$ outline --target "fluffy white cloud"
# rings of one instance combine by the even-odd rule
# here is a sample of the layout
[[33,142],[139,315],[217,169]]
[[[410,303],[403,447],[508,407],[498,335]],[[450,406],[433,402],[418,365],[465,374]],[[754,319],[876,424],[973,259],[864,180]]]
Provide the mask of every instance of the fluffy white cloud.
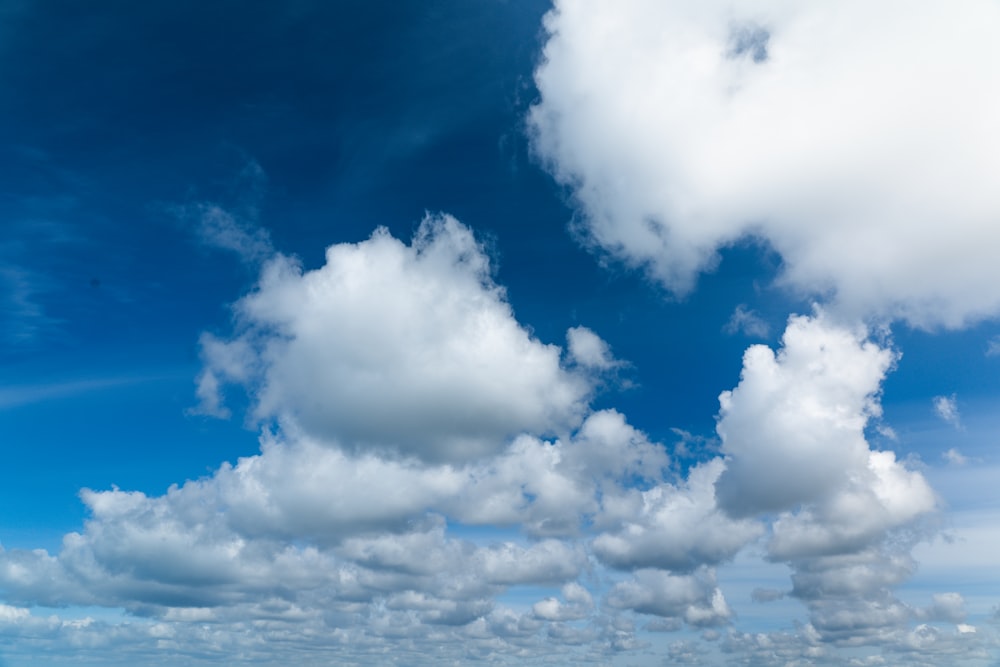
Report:
[[[501,455],[460,465],[423,463],[328,447],[300,433],[263,434],[260,453],[220,467],[213,475],[171,488],[161,496],[118,490],[81,492],[91,516],[81,531],[66,535],[59,553],[0,549],[0,591],[8,603],[22,605],[123,607],[134,624],[147,617],[162,636],[192,651],[230,651],[267,661],[274,657],[265,645],[245,643],[248,623],[267,637],[308,644],[339,658],[368,654],[383,651],[386,640],[419,642],[415,664],[431,664],[440,650],[423,645],[424,638],[446,632],[453,659],[468,658],[458,647],[474,646],[478,658],[494,660],[530,647],[541,656],[553,646],[578,646],[580,651],[605,650],[603,642],[622,647],[635,642],[630,632],[603,627],[590,594],[577,580],[594,566],[582,537],[590,525],[615,521],[623,499],[641,493],[630,486],[660,484],[669,462],[662,447],[651,443],[613,410],[591,414],[573,437],[549,443],[527,435],[516,439]],[[541,537],[548,531],[566,538],[476,543],[452,536],[449,520],[494,522],[498,517],[492,509],[506,512],[507,521]],[[562,600],[542,601],[533,613],[513,616],[497,605],[497,597],[515,586],[562,586]],[[89,640],[115,644],[132,657],[145,634],[125,637],[118,625],[97,623],[84,634]],[[317,646],[312,638],[329,633],[334,646]],[[212,627],[213,641],[195,632],[201,626]],[[54,646],[62,624],[51,620]]]
[[1000,57],[1000,7],[989,0],[974,0],[958,10],[944,2],[895,0],[877,4],[856,0],[829,5],[793,3],[781,0],[685,2],[645,0],[558,1],[545,23],[549,36],[535,79],[542,98],[528,116],[536,149],[559,181],[570,186],[585,214],[582,229],[595,247],[647,271],[671,290],[686,294],[700,273],[716,265],[719,248],[748,236],[765,240],[783,257],[782,281],[809,294],[832,295],[835,307],[851,314],[905,318],[919,326],[955,326],[1000,312],[1000,270],[992,252],[1000,243],[1000,202],[992,175],[1000,171],[1000,127],[995,123],[1000,91],[992,66]]
[[592,331],[585,327],[572,327],[567,332],[568,353],[571,359],[581,366],[601,371],[611,369],[620,364],[612,355],[609,345]]
[[562,587],[563,602],[554,597],[549,597],[534,604],[531,611],[536,617],[550,621],[556,621],[560,622],[578,620],[587,617],[591,612],[594,605],[592,597],[589,591],[576,582],[571,582]]
[[[426,217],[409,247],[380,229],[366,242],[330,246],[323,267],[305,272],[294,260],[278,255],[265,265],[257,289],[236,304],[237,333],[231,340],[202,339],[206,367],[198,387],[206,412],[221,412],[221,405],[212,392],[222,382],[246,383],[255,400],[255,415],[260,419],[277,418],[286,429],[298,428],[313,436],[348,447],[394,451],[432,461],[467,460],[502,450],[510,437],[524,431],[541,435],[566,433],[581,422],[592,387],[591,374],[564,369],[559,347],[538,342],[516,321],[502,289],[492,282],[488,258],[470,230],[449,216]],[[570,334],[584,365],[609,364],[597,335],[582,329]]]
[[520,437],[499,457],[468,467],[468,484],[443,510],[448,514],[470,524],[519,524],[534,536],[576,536],[585,520],[598,529],[617,526],[641,507],[641,486],[652,486],[661,481],[669,462],[663,447],[649,442],[646,436],[629,425],[619,412],[608,410],[591,414],[572,438],[550,442],[527,436]]
[[791,317],[777,356],[768,346],[756,345],[746,350],[740,385],[720,396],[721,411],[717,429],[729,460],[717,486],[720,503],[729,513],[740,516],[791,509],[801,503],[825,500],[849,483],[852,475],[867,468],[870,454],[863,430],[871,417],[881,414],[876,398],[885,374],[896,359],[893,352],[865,339],[867,332],[830,324],[822,317]]
[[707,564],[716,564],[732,558],[737,551],[762,534],[762,527],[755,522],[731,519],[715,505],[715,483],[725,464],[718,458],[708,463],[692,469],[685,484],[678,488],[665,483],[642,493],[642,506],[624,520],[618,531],[601,533],[593,542],[594,553],[604,562],[614,567],[626,569],[657,568],[674,571],[689,572]]

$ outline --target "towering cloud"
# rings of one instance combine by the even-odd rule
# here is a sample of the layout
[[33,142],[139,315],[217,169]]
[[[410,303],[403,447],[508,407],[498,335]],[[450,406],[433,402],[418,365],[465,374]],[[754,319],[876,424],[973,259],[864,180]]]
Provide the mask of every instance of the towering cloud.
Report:
[[686,2],[577,0],[558,2],[545,21],[549,37],[535,78],[542,97],[529,116],[536,149],[558,180],[570,187],[583,211],[582,231],[596,249],[639,267],[679,295],[691,291],[700,272],[713,269],[719,249],[748,236],[767,241],[784,259],[780,281],[803,293],[832,297],[832,309],[852,315],[903,318],[918,326],[956,326],[1000,312],[1000,265],[994,259],[1000,240],[1000,194],[994,175],[1000,172],[1000,85],[994,71],[1000,56],[1000,6],[988,0],[973,0],[960,8],[932,0],[879,2],[797,3],[779,0]]
[[867,339],[867,331],[835,325],[821,313],[813,317],[792,317],[777,355],[762,344],[746,351],[740,385],[722,394],[718,428],[728,465],[716,483],[716,494],[724,510],[737,517],[765,513],[773,515],[766,547],[769,559],[788,563],[793,571],[793,594],[808,604],[817,638],[871,644],[917,617],[918,611],[897,600],[890,590],[913,574],[915,564],[910,552],[916,541],[927,536],[920,522],[934,511],[938,500],[923,476],[900,463],[892,452],[872,450],[864,435],[871,420],[880,416],[879,395],[883,378],[896,356]]

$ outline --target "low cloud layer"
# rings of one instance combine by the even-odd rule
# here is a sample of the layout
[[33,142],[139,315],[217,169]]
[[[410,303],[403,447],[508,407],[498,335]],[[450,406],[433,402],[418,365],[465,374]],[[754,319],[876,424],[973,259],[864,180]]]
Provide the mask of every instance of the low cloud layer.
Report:
[[[790,596],[805,603],[810,622],[803,634],[784,637],[790,655],[835,654],[838,644],[865,646],[871,651],[904,650],[917,623],[964,623],[963,599],[945,590],[921,608],[902,602],[892,592],[916,570],[911,548],[929,535],[937,500],[922,476],[866,442],[865,429],[878,415],[880,386],[897,354],[867,339],[867,331],[838,325],[821,314],[791,318],[778,351],[757,344],[747,351],[739,385],[721,396],[718,424],[722,453],[681,471],[668,447],[651,441],[615,410],[590,411],[585,400],[598,373],[618,366],[605,342],[587,328],[570,329],[567,353],[529,337],[486,274],[485,258],[468,229],[448,217],[427,219],[410,247],[379,231],[368,242],[331,247],[325,268],[303,273],[282,256],[265,265],[259,285],[237,304],[238,331],[231,339],[205,339],[206,372],[249,389],[255,415],[277,418],[261,434],[261,451],[155,496],[118,489],[80,493],[90,515],[82,529],[65,535],[60,550],[0,550],[0,626],[49,636],[49,646],[113,646],[125,662],[149,660],[148,642],[207,660],[230,654],[267,662],[276,658],[272,644],[309,646],[320,655],[365,663],[386,650],[408,650],[412,664],[518,660],[526,656],[598,661],[645,646],[638,630],[708,632],[722,652],[750,641],[733,628],[738,616],[717,574],[749,547],[790,568]],[[474,410],[486,379],[498,384],[509,414],[520,414],[522,386],[574,389],[501,430],[490,414]],[[373,376],[366,398],[391,412],[374,410],[314,423],[307,415],[314,400],[336,411],[360,365]],[[124,609],[130,623],[38,616],[33,606]],[[448,364],[424,393],[404,382],[453,351],[464,355],[466,375]],[[429,314],[372,300],[382,284],[407,291]],[[428,410],[405,432],[385,431],[382,414],[408,415],[412,402]],[[445,416],[458,405],[471,411],[458,427]],[[362,340],[382,344],[387,354],[363,356]],[[384,386],[397,366],[404,369],[395,395]],[[505,596],[528,592],[528,603],[508,604]],[[753,595],[760,603],[780,599],[780,593]],[[310,367],[296,385],[288,372]],[[388,304],[413,317],[396,320]],[[491,363],[495,356],[505,361],[502,375]],[[472,453],[458,454],[459,436]]]
[[595,248],[647,272],[676,294],[689,294],[699,274],[715,267],[719,250],[748,236],[768,242],[784,259],[779,281],[808,295],[831,298],[831,306],[848,315],[902,318],[918,326],[955,326],[1000,313],[1000,271],[993,252],[1000,243],[1000,203],[993,175],[1000,171],[1000,127],[995,123],[1000,93],[993,69],[1000,56],[1000,7],[987,0],[974,0],[958,11],[946,4],[930,1],[869,3],[855,0],[825,6],[765,0],[749,3],[714,0],[693,5],[677,2],[588,0],[558,3],[545,21],[549,37],[535,79],[542,97],[529,116],[536,151],[559,181],[570,187],[583,211],[582,233]]

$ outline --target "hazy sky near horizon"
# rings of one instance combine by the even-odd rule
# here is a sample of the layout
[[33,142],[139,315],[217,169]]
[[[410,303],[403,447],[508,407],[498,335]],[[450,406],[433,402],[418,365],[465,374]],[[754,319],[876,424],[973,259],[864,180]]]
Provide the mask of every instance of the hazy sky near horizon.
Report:
[[433,0],[260,3],[108,2],[82,7],[43,0],[0,3],[0,443],[0,666],[84,664],[440,665],[445,664],[1000,666],[1000,501],[997,496],[1000,381],[1000,45],[997,1],[842,3],[619,0]]

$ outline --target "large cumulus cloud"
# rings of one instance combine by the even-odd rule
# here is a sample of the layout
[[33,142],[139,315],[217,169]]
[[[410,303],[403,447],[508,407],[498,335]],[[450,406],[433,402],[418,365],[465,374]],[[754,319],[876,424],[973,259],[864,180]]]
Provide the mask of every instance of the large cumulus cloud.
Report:
[[266,263],[256,290],[235,304],[237,332],[225,340],[207,334],[202,340],[206,367],[198,384],[204,412],[222,413],[219,391],[226,382],[246,385],[253,397],[257,419],[278,419],[286,429],[295,428],[336,445],[396,452],[432,461],[465,460],[500,451],[511,436],[526,431],[543,435],[566,433],[581,422],[592,387],[592,373],[612,363],[602,341],[586,329],[570,331],[575,356],[590,355],[568,370],[558,346],[541,343],[516,321],[503,289],[493,283],[488,256],[468,228],[449,216],[429,216],[422,222],[409,246],[380,229],[364,242],[328,247],[325,266],[305,272],[295,260],[279,255]]
[[528,117],[536,149],[558,180],[570,187],[583,210],[582,230],[594,247],[639,267],[677,294],[691,291],[699,273],[714,267],[719,249],[749,235],[767,241],[784,259],[780,281],[809,294],[832,296],[837,308],[852,315],[899,317],[921,326],[955,326],[1000,312],[1000,275],[993,251],[1000,242],[1000,198],[994,176],[1000,169],[1000,88],[993,67],[1000,58],[1000,7],[987,0],[955,6],[933,1],[794,3],[781,0],[687,2],[576,0],[559,2],[545,20],[549,37],[535,77],[541,96]]

